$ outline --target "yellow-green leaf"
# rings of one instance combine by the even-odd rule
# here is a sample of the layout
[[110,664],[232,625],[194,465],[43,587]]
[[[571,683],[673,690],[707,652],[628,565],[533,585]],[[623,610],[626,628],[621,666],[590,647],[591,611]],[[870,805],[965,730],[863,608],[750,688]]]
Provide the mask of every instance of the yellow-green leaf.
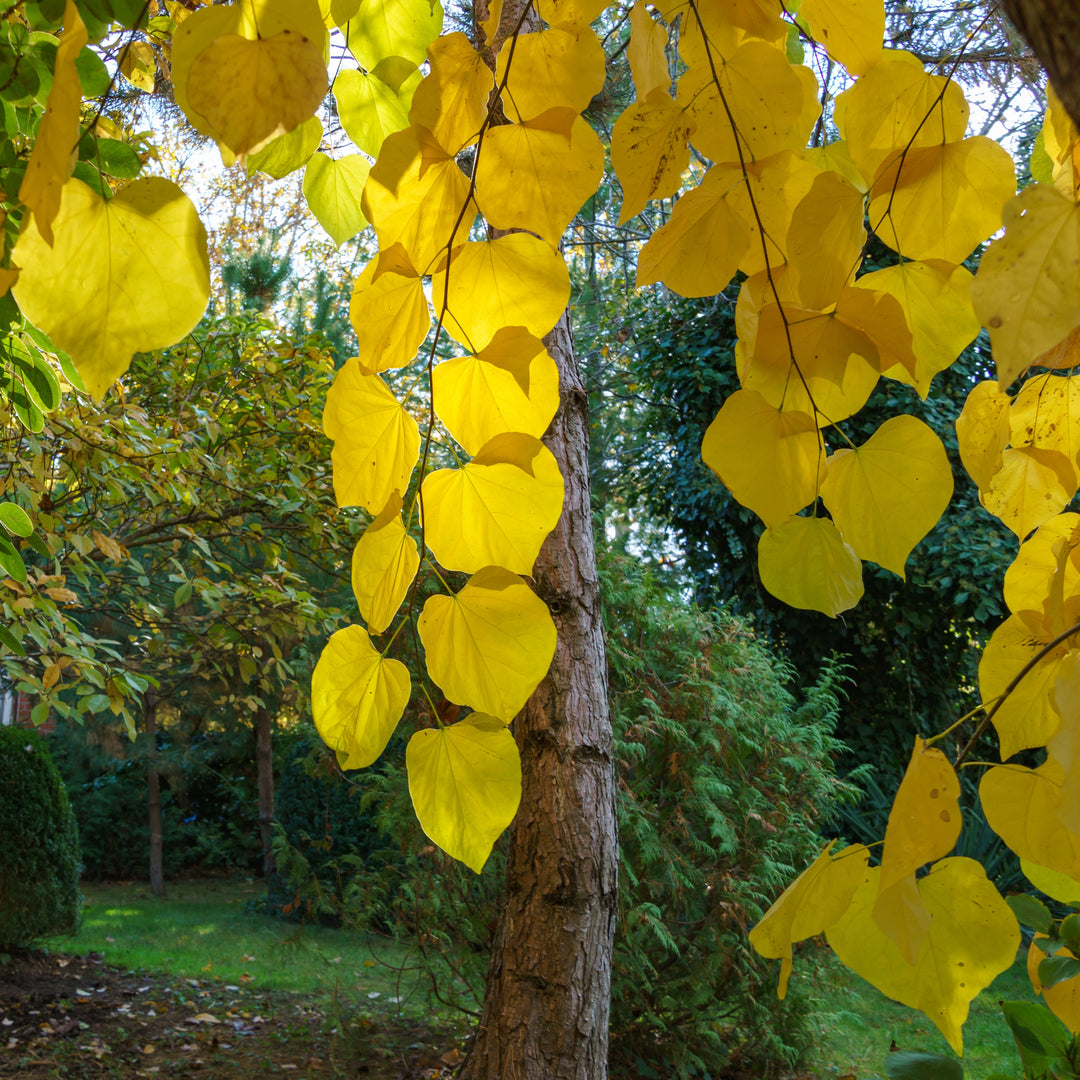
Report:
[[702,458],[725,484],[735,499],[755,512],[767,526],[776,526],[815,500],[825,473],[824,449],[815,419],[802,412],[780,411],[754,391],[740,389],[728,397],[717,416],[706,431],[702,446]]
[[491,240],[465,243],[455,254],[447,270],[441,269],[432,276],[432,296],[437,313],[445,307],[443,326],[453,337],[476,354],[491,342],[497,331],[505,327],[523,327],[533,336],[542,337],[554,327],[566,307],[570,292],[569,274],[564,260],[547,242],[525,233],[514,233]]
[[385,140],[388,136],[409,126],[409,103],[384,82],[373,74],[353,69],[347,69],[339,74],[334,81],[333,90],[342,127],[359,149],[373,158],[377,157]]
[[559,401],[558,367],[538,339],[519,326],[500,329],[488,347],[474,356],[453,359],[437,364],[432,375],[432,391],[436,413],[459,444],[470,454],[475,454],[493,437],[505,432],[521,432],[538,438],[542,437],[555,414]]
[[98,400],[129,365],[133,353],[172,346],[196,326],[209,299],[209,269],[205,233],[192,203],[174,183],[155,176],[134,181],[107,202],[89,187],[73,177],[64,185],[60,209],[54,222],[55,246],[50,247],[32,221],[24,230],[11,256],[22,272],[11,290],[25,316],[50,336],[55,345],[71,355],[88,391]]
[[439,35],[442,28],[443,10],[439,0],[363,0],[354,16],[342,28],[348,48],[361,66],[370,72],[386,57],[400,57],[418,66],[424,61],[427,48]]
[[971,859],[956,857],[938,861],[918,883],[919,893],[933,921],[914,965],[906,963],[895,943],[878,928],[872,916],[881,868],[870,868],[845,916],[826,931],[827,940],[841,961],[888,996],[926,1014],[957,1053],[963,1052],[962,1026],[967,1017],[970,1003],[1000,973],[1013,965],[1020,942],[1019,927],[1013,915],[978,863]]
[[425,339],[431,324],[431,317],[421,278],[416,274],[401,274],[389,270],[379,273],[383,259],[372,259],[356,279],[350,304],[350,320],[357,334],[361,354],[359,358],[360,365],[369,373],[402,367],[411,362]]
[[793,517],[783,524],[766,530],[758,541],[758,565],[762,585],[774,596],[793,607],[819,611],[833,617],[855,606],[863,594],[862,567],[859,558],[831,521],[821,518]]
[[1006,387],[1045,351],[1060,343],[1080,321],[1080,277],[1075,270],[1080,258],[1080,206],[1047,185],[1034,185],[1027,188],[1006,206],[1003,217],[1005,236],[994,241],[982,257],[972,290],[976,313],[989,331],[1000,384]]
[[861,559],[871,560],[902,577],[909,552],[932,529],[949,503],[953,489],[952,471],[942,441],[925,423],[910,415],[898,415],[884,422],[865,444],[855,449],[839,449],[829,458],[827,474],[821,489],[822,497],[842,535]]
[[449,726],[418,730],[411,738],[406,750],[409,790],[421,827],[431,840],[450,855],[480,874],[495,842],[512,821],[521,799],[521,761],[513,736],[499,719],[476,712]]
[[564,493],[563,482],[556,459],[536,437],[519,433],[506,433],[494,436],[464,468],[439,470],[426,476],[421,489],[426,541],[439,563],[448,569],[474,573],[486,566],[501,566],[517,574],[530,575],[541,546],[561,515]]
[[411,684],[408,669],[399,661],[382,657],[372,645],[364,628],[353,625],[335,633],[324,648],[312,677],[312,713],[319,734],[329,747],[346,756],[344,767],[350,769],[366,767],[379,757],[394,731],[409,700]]
[[869,851],[864,845],[848,846],[834,855],[830,853],[836,841],[831,841],[810,866],[777,899],[749,934],[750,943],[760,955],[782,960],[777,997],[784,999],[792,967],[792,943],[820,934],[844,915],[856,889],[864,880]]
[[251,40],[238,34],[226,34],[215,39],[191,60],[187,86],[187,117],[198,130],[213,137],[240,160],[312,117],[326,94],[328,79],[320,45],[296,31],[284,30],[275,35]]
[[415,541],[408,535],[401,517],[402,501],[400,494],[395,491],[380,515],[372,521],[359,540],[354,550],[351,567],[351,584],[361,613],[372,633],[380,634],[390,625],[419,569],[419,557]]
[[339,506],[361,506],[373,514],[381,512],[394,492],[403,493],[419,456],[419,431],[416,423],[379,376],[365,372],[358,359],[352,358],[338,373],[328,393],[323,418],[324,431],[334,442],[332,454],[334,490]]
[[311,117],[292,131],[274,139],[261,150],[247,157],[247,169],[249,174],[259,171],[278,179],[283,178],[306,164],[319,147],[323,136],[323,127],[318,117]]
[[35,225],[47,244],[52,245],[54,241],[52,225],[60,209],[62,190],[74,167],[75,150],[79,141],[79,115],[82,98],[82,90],[75,64],[76,58],[88,39],[87,31],[73,0],[66,0],[64,16],[64,32],[57,47],[52,86],[20,187],[18,197],[33,213]]
[[365,158],[355,154],[336,159],[317,152],[309,162],[305,171],[303,186],[304,196],[313,214],[337,246],[359,233],[367,224],[361,205],[361,197],[371,167]]
[[434,595],[428,599],[417,624],[425,651],[428,673],[449,700],[492,715],[509,724],[547,673],[555,651],[556,629],[547,607],[517,575],[498,567],[487,567],[472,577],[466,586],[455,596]]

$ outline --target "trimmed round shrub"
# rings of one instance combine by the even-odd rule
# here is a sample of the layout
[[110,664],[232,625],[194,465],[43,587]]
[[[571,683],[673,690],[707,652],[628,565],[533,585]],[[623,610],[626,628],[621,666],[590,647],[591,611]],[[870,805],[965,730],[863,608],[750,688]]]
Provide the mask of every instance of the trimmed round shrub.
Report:
[[80,873],[80,851],[76,824],[61,777],[44,739],[34,731],[4,726],[0,731],[0,939],[0,947],[26,947],[45,938],[73,932],[77,929],[81,898],[78,888]]

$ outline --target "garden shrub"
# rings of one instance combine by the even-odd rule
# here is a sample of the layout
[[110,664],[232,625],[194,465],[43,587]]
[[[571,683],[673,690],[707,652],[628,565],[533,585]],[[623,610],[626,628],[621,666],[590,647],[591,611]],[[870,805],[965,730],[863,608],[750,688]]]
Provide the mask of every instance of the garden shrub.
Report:
[[[787,690],[792,674],[742,623],[722,613],[707,614],[661,586],[636,560],[609,554],[600,559],[617,761],[618,811],[621,850],[620,909],[613,965],[610,1057],[612,1076],[681,1078],[729,1075],[779,1076],[799,1061],[809,1042],[808,978],[793,980],[786,1000],[776,1000],[777,967],[748,948],[747,931],[818,850],[817,822],[835,800],[851,799],[853,792],[832,770],[841,671],[833,662],[800,705]],[[376,918],[419,945],[435,996],[477,1008],[494,924],[504,842],[479,877],[447,857],[422,836],[412,811],[400,764],[390,764],[364,783],[383,833],[394,838],[401,860],[381,870],[375,862],[345,888],[353,916],[362,924]]]
[[324,746],[312,726],[301,730],[281,773],[275,796],[275,829],[274,852],[278,870],[268,879],[267,912],[300,920],[309,919],[336,923],[342,918],[348,884],[370,864],[383,869],[396,859],[380,832],[368,801],[363,798],[364,784],[374,770],[345,779],[336,767],[335,755]]
[[53,761],[46,741],[34,731],[13,727],[0,727],[0,918],[0,949],[29,946],[48,937],[72,933],[77,929],[81,899],[78,887],[81,867],[77,827],[59,771]]

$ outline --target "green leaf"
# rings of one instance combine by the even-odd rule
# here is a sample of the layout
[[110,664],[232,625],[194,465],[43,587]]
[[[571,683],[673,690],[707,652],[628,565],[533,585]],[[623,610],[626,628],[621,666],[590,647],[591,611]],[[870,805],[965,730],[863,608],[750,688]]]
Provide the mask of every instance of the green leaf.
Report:
[[961,1080],[964,1074],[962,1066],[959,1061],[941,1054],[918,1051],[895,1051],[887,1054],[885,1061],[885,1069],[890,1080]]
[[1005,898],[1007,903],[1021,924],[1044,934],[1049,934],[1053,921],[1051,914],[1045,905],[1035,897],[1028,894],[1019,894]]
[[0,523],[8,532],[23,538],[30,536],[33,531],[33,525],[31,519],[21,507],[11,502],[0,503]]
[[1065,1057],[1070,1038],[1067,1029],[1046,1007],[1028,1002],[1015,1001],[1002,1003],[1002,1010],[1016,1042],[1026,1076],[1038,1076],[1048,1071],[1051,1066]]
[[111,78],[104,62],[93,50],[85,46],[75,58],[75,66],[84,97],[89,98],[98,98],[108,92],[111,82]]
[[118,140],[103,138],[97,140],[96,155],[93,160],[102,173],[121,179],[134,179],[142,169],[142,163],[137,152],[128,144]]
[[0,626],[0,643],[15,654],[21,657],[26,657],[26,651],[20,642],[6,627]]
[[174,605],[179,608],[191,598],[193,591],[192,585],[188,582],[184,582],[175,590],[174,597]]
[[1061,955],[1049,956],[1038,964],[1038,975],[1039,981],[1044,988],[1050,987],[1074,977],[1080,973],[1080,960],[1070,956]]

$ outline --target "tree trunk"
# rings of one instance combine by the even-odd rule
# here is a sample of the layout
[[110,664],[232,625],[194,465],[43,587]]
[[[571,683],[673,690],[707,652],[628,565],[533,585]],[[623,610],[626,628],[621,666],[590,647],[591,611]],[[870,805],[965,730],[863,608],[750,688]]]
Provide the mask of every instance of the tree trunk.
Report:
[[271,719],[269,712],[263,705],[256,710],[256,754],[258,797],[258,819],[263,855],[263,873],[265,879],[275,872],[276,866],[271,847],[271,823],[274,813],[274,788]]
[[1005,0],[1005,9],[1010,19],[1030,45],[1046,69],[1057,93],[1075,123],[1080,127],[1080,4],[1075,0]]
[[151,892],[156,897],[163,898],[165,894],[163,874],[163,837],[160,780],[157,767],[156,726],[157,698],[149,691],[143,698],[143,718],[148,746],[147,755],[147,778],[150,840],[149,863],[149,872]]
[[522,757],[523,801],[511,831],[504,901],[492,951],[480,1028],[461,1075],[464,1080],[603,1080],[607,1072],[611,963],[617,900],[617,846],[612,735],[607,697],[607,676],[588,482],[588,403],[574,357],[567,316],[544,341],[560,370],[561,406],[544,441],[559,462],[567,489],[560,523],[545,543],[534,571],[538,593],[549,606],[559,631],[552,669],[513,724]]

